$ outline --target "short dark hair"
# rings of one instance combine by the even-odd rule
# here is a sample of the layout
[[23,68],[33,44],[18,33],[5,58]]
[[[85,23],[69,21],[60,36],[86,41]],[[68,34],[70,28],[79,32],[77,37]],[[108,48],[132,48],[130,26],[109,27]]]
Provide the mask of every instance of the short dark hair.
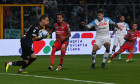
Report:
[[134,21],[133,24],[137,24],[138,26],[137,22]]
[[60,16],[64,17],[64,14],[61,12],[57,13],[56,16],[57,18],[57,15],[62,15]]
[[47,17],[49,16],[45,14],[43,15],[41,15],[39,21],[41,21],[41,20],[46,18]]
[[101,10],[100,10],[96,13],[100,13],[104,14],[105,13]]
[[124,15],[120,15],[119,18],[123,17],[121,16],[126,17]]

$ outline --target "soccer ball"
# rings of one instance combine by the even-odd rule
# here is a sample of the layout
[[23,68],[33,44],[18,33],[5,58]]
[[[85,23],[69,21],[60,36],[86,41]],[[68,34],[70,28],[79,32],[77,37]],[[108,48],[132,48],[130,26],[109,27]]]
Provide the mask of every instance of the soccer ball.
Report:
[[44,38],[48,36],[49,35],[48,31],[47,31],[43,29],[39,30],[39,33],[38,33],[40,37],[44,37]]

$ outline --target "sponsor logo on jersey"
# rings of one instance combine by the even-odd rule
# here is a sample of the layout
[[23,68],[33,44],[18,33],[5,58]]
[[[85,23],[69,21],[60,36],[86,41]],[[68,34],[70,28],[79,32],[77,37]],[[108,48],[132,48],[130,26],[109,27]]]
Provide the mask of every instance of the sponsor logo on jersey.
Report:
[[105,22],[100,22],[98,26],[104,26],[108,24]]

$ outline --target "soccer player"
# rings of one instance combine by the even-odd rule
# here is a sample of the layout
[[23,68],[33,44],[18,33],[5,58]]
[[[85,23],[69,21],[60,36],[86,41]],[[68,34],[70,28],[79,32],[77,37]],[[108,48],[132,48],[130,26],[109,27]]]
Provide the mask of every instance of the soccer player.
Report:
[[96,52],[100,49],[103,44],[106,49],[105,53],[104,54],[103,60],[101,65],[103,69],[104,67],[105,69],[105,63],[108,57],[110,49],[110,41],[109,28],[109,24],[111,24],[115,25],[115,27],[121,30],[120,26],[119,28],[118,25],[109,18],[105,17],[104,16],[104,15],[102,11],[98,11],[97,15],[97,19],[95,19],[90,23],[87,25],[86,24],[86,28],[90,29],[90,27],[91,29],[94,25],[96,30],[96,35],[95,42],[93,46],[92,55],[92,69],[95,69],[95,64]]
[[55,30],[56,34],[56,39],[53,45],[51,54],[50,58],[51,62],[51,66],[48,67],[49,70],[53,71],[53,68],[55,56],[55,52],[59,50],[61,50],[60,63],[57,69],[55,70],[59,71],[57,70],[61,70],[63,63],[66,51],[67,46],[69,41],[69,37],[71,36],[71,32],[69,24],[63,21],[64,19],[64,14],[62,13],[57,13],[56,17],[57,19],[57,23],[55,23],[53,27],[49,32],[50,34],[54,32]]
[[119,50],[112,55],[112,56],[108,61],[108,63],[111,63],[112,59],[118,55],[119,54],[125,51],[126,50],[128,50],[130,54],[128,56],[128,60],[127,58],[126,62],[132,61],[132,59],[134,51],[134,45],[137,39],[137,37],[140,33],[137,29],[137,24],[135,23],[133,23],[132,28],[130,31],[129,30],[127,34],[124,38],[126,41],[125,42]]
[[41,40],[46,37],[46,35],[42,36],[41,36],[38,34],[40,29],[44,28],[42,27],[48,24],[49,23],[49,19],[47,15],[42,15],[40,18],[40,19],[39,23],[35,24],[30,26],[28,30],[27,28],[27,31],[23,37],[22,37],[20,41],[21,43],[22,53],[21,58],[23,59],[22,61],[10,62],[6,62],[5,65],[5,72],[7,73],[9,66],[22,66],[22,68],[18,70],[18,73],[28,73],[24,71],[25,69],[26,68],[33,62],[36,60],[36,56],[32,48],[32,44],[34,40],[35,41]]
[[[114,42],[114,45],[112,51],[112,55],[110,57],[114,54],[115,50],[119,43],[120,49],[121,47],[125,41],[124,38],[126,31],[127,30],[128,31],[129,29],[130,31],[129,26],[128,24],[124,22],[125,18],[124,16],[120,16],[120,22],[117,23],[117,24],[122,30],[121,32],[120,30],[115,28],[115,29],[112,34],[111,37],[111,39],[116,31],[117,31]],[[121,59],[121,54],[119,54],[119,59]]]

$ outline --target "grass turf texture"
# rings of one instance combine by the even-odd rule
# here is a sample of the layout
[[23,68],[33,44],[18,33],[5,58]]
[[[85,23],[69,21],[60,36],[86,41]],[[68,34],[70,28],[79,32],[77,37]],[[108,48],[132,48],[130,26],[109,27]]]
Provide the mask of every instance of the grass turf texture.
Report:
[[[133,61],[129,63],[126,63],[125,61],[128,55],[122,55],[122,59],[121,60],[115,59],[109,64],[106,63],[106,69],[102,69],[101,67],[102,55],[97,55],[96,60],[96,68],[95,70],[91,70],[91,56],[89,55],[77,55],[67,56],[65,57],[63,67],[61,71],[50,71],[47,69],[50,64],[50,56],[37,56],[37,60],[26,69],[27,73],[28,71],[29,73],[25,75],[31,75],[31,76],[10,75],[6,74],[0,74],[0,84],[42,84],[88,84],[90,83],[79,81],[66,80],[60,79],[48,78],[36,77],[32,76],[32,75],[54,77],[60,78],[64,78],[89,81],[95,81],[91,84],[105,84],[104,82],[108,83],[123,84],[139,84],[140,82],[140,58],[139,54],[135,54],[133,58]],[[16,56],[10,56],[12,57],[7,56],[9,57],[0,57],[0,73],[4,73],[4,63],[7,61],[14,61],[21,60],[21,58]],[[8,73],[17,74],[17,71],[20,67],[13,66],[9,68]],[[54,69],[57,68],[58,64],[59,64],[60,58],[59,56],[56,56],[55,61]],[[101,83],[93,83],[95,82],[103,82]]]

